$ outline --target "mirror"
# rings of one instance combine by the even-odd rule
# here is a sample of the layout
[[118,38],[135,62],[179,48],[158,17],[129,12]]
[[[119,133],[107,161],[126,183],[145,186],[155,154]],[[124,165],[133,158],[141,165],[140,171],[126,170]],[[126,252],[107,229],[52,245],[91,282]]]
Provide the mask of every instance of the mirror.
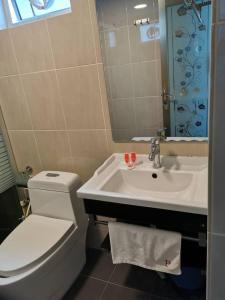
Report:
[[209,69],[210,45],[211,11],[211,1],[183,0],[96,0],[96,5],[101,47],[105,76],[112,131],[114,141],[123,142],[131,141],[136,137],[149,137],[156,136],[159,129],[166,128],[166,137],[207,137],[208,133]]

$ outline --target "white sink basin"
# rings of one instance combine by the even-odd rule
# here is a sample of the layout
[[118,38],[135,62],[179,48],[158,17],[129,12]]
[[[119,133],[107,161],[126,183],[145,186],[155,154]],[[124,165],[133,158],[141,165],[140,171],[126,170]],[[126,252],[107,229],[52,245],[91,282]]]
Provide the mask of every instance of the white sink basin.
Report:
[[182,157],[166,156],[162,157],[162,168],[153,170],[152,163],[148,160],[147,155],[138,155],[138,165],[133,169],[128,169],[123,160],[123,154],[113,154],[94,174],[92,178],[78,190],[78,196],[82,198],[110,202],[172,210],[207,215],[208,208],[207,207],[207,157]]
[[[100,190],[104,191],[120,193],[139,196],[139,195],[152,196],[151,195],[168,197],[170,193],[175,193],[183,191],[192,183],[193,179],[193,174],[186,173],[168,172],[153,171],[139,170],[134,170],[131,172],[128,170],[123,170],[119,169],[109,179],[100,189]],[[166,193],[165,196],[162,194]]]

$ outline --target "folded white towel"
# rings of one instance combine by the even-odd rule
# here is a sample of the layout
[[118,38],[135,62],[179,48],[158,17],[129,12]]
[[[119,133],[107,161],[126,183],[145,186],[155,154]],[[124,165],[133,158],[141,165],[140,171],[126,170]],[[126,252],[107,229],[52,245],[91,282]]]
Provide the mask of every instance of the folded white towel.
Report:
[[114,264],[125,263],[131,264],[158,271],[177,275],[181,275],[180,263],[181,241],[181,234],[174,232],[165,231],[146,227],[122,223],[116,222],[109,222],[109,231],[111,247],[112,257]]

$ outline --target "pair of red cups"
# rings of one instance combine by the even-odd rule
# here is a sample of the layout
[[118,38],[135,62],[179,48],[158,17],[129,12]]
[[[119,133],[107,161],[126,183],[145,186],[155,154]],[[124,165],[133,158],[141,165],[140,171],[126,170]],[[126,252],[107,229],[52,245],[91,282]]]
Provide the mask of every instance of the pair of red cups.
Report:
[[127,165],[130,166],[135,164],[137,157],[136,153],[134,152],[130,152],[132,153],[125,153],[124,156],[124,160]]

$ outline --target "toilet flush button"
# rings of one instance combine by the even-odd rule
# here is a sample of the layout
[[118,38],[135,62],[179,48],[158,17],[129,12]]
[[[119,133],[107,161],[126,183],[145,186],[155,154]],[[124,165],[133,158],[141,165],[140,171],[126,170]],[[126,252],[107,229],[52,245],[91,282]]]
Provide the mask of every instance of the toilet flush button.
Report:
[[60,174],[54,173],[47,173],[46,176],[49,177],[56,177],[60,176]]

